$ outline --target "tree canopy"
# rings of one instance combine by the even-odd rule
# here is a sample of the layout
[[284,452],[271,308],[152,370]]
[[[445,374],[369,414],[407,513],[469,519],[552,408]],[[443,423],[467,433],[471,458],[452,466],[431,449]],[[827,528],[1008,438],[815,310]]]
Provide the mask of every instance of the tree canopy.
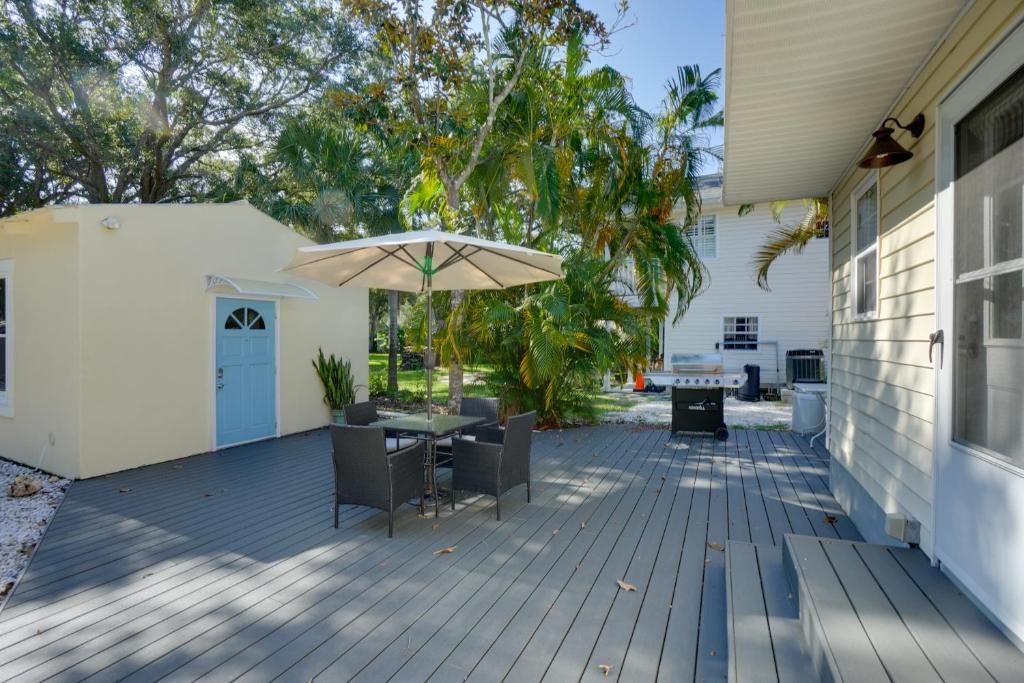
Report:
[[5,0],[0,23],[0,128],[4,141],[0,154],[0,178],[5,182],[0,211],[6,213],[51,202],[79,199],[91,202],[149,202],[190,200],[206,192],[209,174],[231,161],[238,153],[260,143],[279,113],[314,99],[354,56],[356,43],[348,22],[333,3],[323,0],[269,0],[265,2],[235,2],[224,0],[104,0],[46,3],[30,0]]

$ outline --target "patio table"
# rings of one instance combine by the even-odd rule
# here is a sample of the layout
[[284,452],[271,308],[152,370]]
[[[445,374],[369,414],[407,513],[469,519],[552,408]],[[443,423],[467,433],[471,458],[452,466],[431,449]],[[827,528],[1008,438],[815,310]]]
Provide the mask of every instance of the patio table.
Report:
[[381,420],[371,424],[397,433],[421,439],[426,442],[427,460],[425,464],[428,481],[434,499],[435,509],[435,517],[439,516],[439,496],[436,478],[436,444],[438,440],[460,433],[464,429],[486,423],[488,418],[470,416],[452,415],[433,415],[428,419],[427,413],[418,413]]

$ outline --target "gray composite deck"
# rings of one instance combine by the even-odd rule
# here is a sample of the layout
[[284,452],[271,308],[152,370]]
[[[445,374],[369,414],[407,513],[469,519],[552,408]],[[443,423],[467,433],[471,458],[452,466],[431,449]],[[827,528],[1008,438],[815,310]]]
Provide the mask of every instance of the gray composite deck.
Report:
[[[725,444],[700,436],[672,436],[665,430],[609,425],[535,434],[532,505],[518,489],[503,498],[504,519],[496,522],[492,497],[465,497],[454,512],[420,518],[411,505],[398,515],[394,540],[386,539],[386,514],[362,508],[343,508],[342,529],[333,529],[328,435],[320,431],[203,455],[75,483],[0,619],[0,680],[169,680],[410,681],[723,680],[728,676],[725,547],[731,541],[780,547],[788,533],[858,540],[858,534],[827,490],[827,456],[789,433],[738,431]],[[635,592],[619,588],[618,579],[636,586]]]

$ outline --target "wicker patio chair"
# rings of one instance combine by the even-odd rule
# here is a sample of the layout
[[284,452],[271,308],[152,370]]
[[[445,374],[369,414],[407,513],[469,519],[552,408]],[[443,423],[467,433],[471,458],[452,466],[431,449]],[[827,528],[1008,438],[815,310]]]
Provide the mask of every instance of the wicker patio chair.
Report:
[[527,503],[531,501],[530,480],[530,455],[533,429],[536,419],[536,412],[531,412],[509,418],[500,444],[483,441],[458,438],[453,439],[452,508],[455,509],[455,490],[467,491],[496,496],[496,518],[501,519],[500,505],[502,494],[521,484],[526,484]]
[[420,496],[420,513],[422,513],[424,443],[417,441],[407,447],[391,453],[386,452],[383,429],[377,427],[332,425],[330,429],[333,448],[335,487],[334,527],[338,529],[340,504],[360,505],[385,510],[388,514],[388,537],[393,535],[394,513],[404,502]]
[[[466,416],[484,418],[487,422],[462,430],[461,437],[472,440],[479,439],[479,434],[485,429],[499,427],[499,400],[495,398],[466,397],[462,399],[459,415]],[[437,466],[446,467],[451,467],[452,437],[447,437],[436,442]]]
[[[375,404],[371,401],[365,401],[344,406],[345,421],[347,425],[360,426],[368,426],[380,420]],[[407,447],[415,443],[416,439],[404,437],[393,430],[386,430],[386,448],[390,453]]]

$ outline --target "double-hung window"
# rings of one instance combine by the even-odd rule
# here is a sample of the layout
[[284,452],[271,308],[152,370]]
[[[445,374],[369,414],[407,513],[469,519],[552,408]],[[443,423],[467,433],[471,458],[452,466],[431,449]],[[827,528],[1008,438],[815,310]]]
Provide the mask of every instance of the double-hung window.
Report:
[[723,334],[723,350],[758,350],[758,318],[754,315],[744,317],[724,317]]
[[859,318],[874,317],[877,311],[878,287],[879,194],[877,173],[873,172],[851,195],[851,222],[852,280],[853,304],[855,316]]
[[713,214],[700,216],[696,223],[688,228],[686,232],[698,257],[702,259],[710,259],[717,258],[717,216]]
[[11,375],[12,369],[12,294],[13,260],[0,260],[0,415],[10,416],[12,407],[11,399],[12,387]]

